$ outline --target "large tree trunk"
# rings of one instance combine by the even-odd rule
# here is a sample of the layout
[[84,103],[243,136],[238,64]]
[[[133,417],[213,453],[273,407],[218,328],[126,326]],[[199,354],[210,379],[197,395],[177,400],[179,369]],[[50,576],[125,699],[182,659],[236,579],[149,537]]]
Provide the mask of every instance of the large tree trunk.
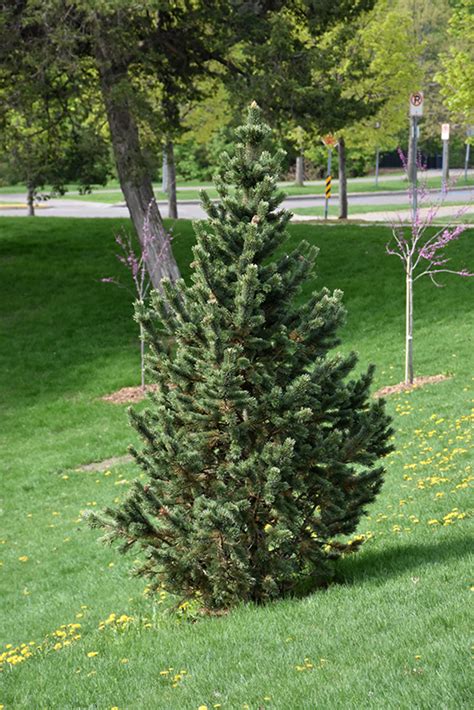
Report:
[[343,136],[340,136],[338,140],[339,173],[339,219],[346,219],[348,215],[347,181],[346,164],[346,159],[345,142]]
[[304,155],[302,154],[296,157],[296,165],[295,184],[298,186],[304,186]]
[[166,144],[167,170],[167,182],[168,204],[168,217],[174,219],[178,219],[178,216],[176,186],[176,171],[174,155],[174,143],[169,139]]
[[152,181],[140,146],[138,128],[129,103],[128,93],[130,89],[126,67],[114,56],[113,49],[101,36],[97,41],[96,53],[103,97],[106,109],[119,180],[132,220],[141,243],[143,244],[145,229],[152,238],[152,247],[148,247],[147,268],[154,288],[159,288],[162,279],[167,278],[174,282],[179,278],[179,269],[171,250],[170,240],[163,223],[154,195]]
[[28,216],[35,216],[35,209],[34,204],[35,190],[33,186],[29,184],[27,187],[27,200],[28,212]]

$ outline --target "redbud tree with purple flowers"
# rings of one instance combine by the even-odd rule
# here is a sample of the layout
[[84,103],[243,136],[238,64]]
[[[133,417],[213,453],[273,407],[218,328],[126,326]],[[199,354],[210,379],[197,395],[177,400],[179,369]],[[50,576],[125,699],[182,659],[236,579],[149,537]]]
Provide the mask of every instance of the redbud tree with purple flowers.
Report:
[[115,241],[119,248],[116,258],[128,269],[132,278],[132,286],[125,285],[119,279],[112,277],[101,278],[102,283],[110,283],[130,291],[134,297],[136,317],[140,330],[140,351],[141,387],[145,390],[145,339],[143,326],[138,314],[145,308],[151,285],[151,281],[147,266],[148,257],[152,252],[160,256],[167,256],[164,252],[170,250],[172,237],[169,232],[160,251],[150,225],[150,213],[152,205],[150,203],[144,223],[142,237],[137,249],[131,235],[125,232],[116,235]]
[[[405,384],[414,384],[413,345],[413,294],[415,281],[428,275],[436,287],[444,286],[439,282],[438,275],[448,273],[471,278],[474,274],[465,269],[457,270],[449,267],[450,258],[446,256],[446,247],[453,241],[459,238],[466,229],[465,224],[455,224],[436,228],[435,223],[443,200],[430,205],[430,194],[423,176],[424,165],[418,157],[418,167],[422,174],[422,179],[415,185],[411,182],[408,193],[411,210],[411,217],[409,223],[400,218],[398,224],[393,225],[392,238],[386,246],[387,253],[398,257],[402,261],[406,280],[406,318],[405,353]],[[399,151],[403,166],[407,174],[407,163],[405,155]],[[461,218],[467,209],[462,207],[456,214],[456,218]]]

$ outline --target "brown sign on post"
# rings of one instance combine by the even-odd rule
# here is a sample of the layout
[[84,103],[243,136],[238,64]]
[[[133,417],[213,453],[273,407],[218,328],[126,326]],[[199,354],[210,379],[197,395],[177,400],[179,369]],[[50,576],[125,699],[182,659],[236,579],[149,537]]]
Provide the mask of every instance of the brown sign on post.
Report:
[[330,148],[334,148],[336,147],[338,143],[337,139],[334,135],[330,134],[328,134],[322,137],[322,141],[326,147]]

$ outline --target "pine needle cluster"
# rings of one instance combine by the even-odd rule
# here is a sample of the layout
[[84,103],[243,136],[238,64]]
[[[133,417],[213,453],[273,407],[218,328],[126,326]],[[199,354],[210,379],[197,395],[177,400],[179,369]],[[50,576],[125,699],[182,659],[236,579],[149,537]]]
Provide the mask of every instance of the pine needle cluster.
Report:
[[270,134],[255,103],[249,109],[246,122],[238,131],[234,156],[224,155],[216,182],[219,198],[216,204],[203,194],[208,220],[196,224],[192,285],[165,283],[164,296],[154,292],[151,308],[138,312],[150,350],[148,370],[157,387],[143,413],[131,412],[131,421],[145,444],[141,450],[131,450],[147,481],[136,479],[125,502],[90,518],[93,525],[105,528],[107,540],[119,540],[123,551],[139,546],[145,559],[136,572],[185,597],[199,596],[206,608],[225,608],[240,601],[260,602],[331,581],[335,559],[358,548],[361,540],[347,541],[382,485],[384,469],[378,460],[391,450],[389,421],[382,402],[369,399],[373,367],[359,378],[347,379],[356,364],[356,356],[330,353],[339,342],[337,332],[345,316],[341,292],[324,289],[312,294],[303,306],[296,301],[302,285],[313,269],[318,250],[304,243],[291,252],[283,250],[290,213],[279,207],[283,197],[276,183],[281,156],[264,149]]

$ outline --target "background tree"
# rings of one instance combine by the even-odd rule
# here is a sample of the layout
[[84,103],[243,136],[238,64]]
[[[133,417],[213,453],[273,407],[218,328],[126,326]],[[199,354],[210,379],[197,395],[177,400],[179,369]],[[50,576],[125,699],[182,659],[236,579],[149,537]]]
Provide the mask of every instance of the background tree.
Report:
[[3,22],[0,26],[0,143],[3,153],[3,170],[10,182],[26,184],[29,214],[34,216],[34,202],[38,191],[46,186],[54,192],[63,193],[69,181],[79,184],[80,190],[88,190],[92,184],[104,184],[111,172],[109,145],[92,70],[83,64],[75,72],[81,75],[81,83],[76,83],[66,72],[51,66],[33,42],[29,53],[22,55],[19,31],[9,34],[10,25]]
[[[407,40],[417,52],[417,60],[413,73],[413,84],[414,90],[423,90],[425,97],[425,106],[423,119],[421,125],[420,148],[429,145],[440,146],[440,124],[446,121],[446,113],[439,85],[435,79],[435,75],[439,68],[439,54],[445,50],[447,41],[446,30],[451,13],[451,0],[397,0],[396,8],[408,13],[411,21],[411,31],[407,36]],[[409,129],[409,120],[407,115],[404,144],[408,144],[408,174],[411,175],[413,161],[415,157],[411,155],[412,141],[408,141]]]
[[[368,82],[362,84],[361,77],[368,72],[368,63],[358,48],[358,35],[361,20],[374,4],[374,0],[353,3],[343,2],[337,4],[329,2],[318,3],[318,12],[303,15],[296,6],[286,6],[284,10],[271,18],[271,32],[266,42],[243,52],[243,72],[229,77],[234,86],[232,94],[237,104],[255,97],[272,125],[278,128],[280,135],[289,135],[298,127],[316,143],[325,133],[336,133],[341,137],[343,129],[355,122],[374,113],[378,107],[377,99]],[[342,194],[341,216],[347,216],[345,158],[344,139],[340,143],[340,190]]]
[[441,55],[443,70],[437,73],[435,79],[439,83],[442,97],[454,120],[460,121],[464,126],[474,124],[474,10],[472,4],[469,0],[460,0],[450,19],[448,33],[451,44],[448,51]]
[[[363,539],[347,540],[382,484],[383,468],[377,460],[391,450],[388,441],[391,432],[382,402],[369,400],[372,369],[357,379],[346,380],[356,363],[356,355],[329,354],[338,341],[337,330],[344,317],[340,293],[323,289],[301,307],[297,298],[317,253],[305,243],[291,253],[280,253],[291,214],[278,208],[284,196],[275,188],[280,157],[264,150],[270,129],[262,124],[258,107],[251,106],[247,122],[237,133],[235,157],[224,156],[217,185],[220,201],[215,205],[205,194],[203,200],[210,222],[198,224],[191,285],[166,283],[163,298],[156,292],[151,310],[138,312],[152,349],[150,371],[158,386],[145,413],[132,412],[132,422],[145,443],[141,451],[130,449],[148,481],[136,480],[125,503],[100,515],[90,513],[91,524],[106,529],[106,539],[120,541],[124,552],[136,545],[144,552],[145,562],[137,571],[158,586],[162,581],[169,590],[190,597],[198,593],[205,607],[222,608],[242,600],[260,602],[294,591],[305,581],[311,587],[331,581],[334,559],[357,549]],[[172,337],[174,347],[164,345]]]
[[136,72],[158,76],[160,81],[172,76],[175,85],[179,77],[184,83],[199,75],[204,77],[216,61],[226,67],[229,49],[240,43],[259,43],[266,34],[269,17],[278,12],[284,3],[274,1],[254,3],[248,1],[223,3],[219,1],[163,3],[159,0],[131,3],[126,0],[74,0],[66,5],[60,0],[45,0],[41,5],[32,0],[18,0],[5,4],[4,26],[7,33],[15,32],[18,42],[18,67],[30,54],[31,44],[48,59],[51,67],[67,67],[73,76],[79,59],[89,58],[98,73],[102,96],[107,116],[119,180],[137,233],[141,240],[146,218],[155,236],[156,249],[149,251],[147,264],[154,287],[159,287],[164,276],[174,281],[180,274],[171,250],[166,250],[166,232],[157,206],[154,201],[150,165],[143,150],[139,126],[140,105],[131,79]]
[[423,48],[423,43],[411,41],[412,17],[408,11],[389,0],[379,0],[358,34],[359,49],[365,57],[369,70],[368,74],[360,77],[361,83],[370,85],[370,89],[382,102],[374,115],[357,122],[346,129],[346,137],[352,149],[365,151],[367,157],[373,158],[377,150],[384,151],[393,151],[401,144],[406,144],[408,103],[410,93],[424,87],[418,73],[414,71],[414,66],[418,66]]

